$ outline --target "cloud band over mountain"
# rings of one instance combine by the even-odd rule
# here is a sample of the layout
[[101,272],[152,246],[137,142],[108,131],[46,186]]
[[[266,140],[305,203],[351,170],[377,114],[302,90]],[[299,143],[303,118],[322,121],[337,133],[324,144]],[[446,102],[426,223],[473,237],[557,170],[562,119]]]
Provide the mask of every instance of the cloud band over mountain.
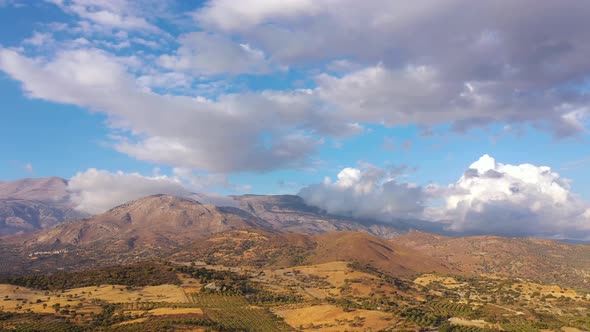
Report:
[[[307,203],[325,210],[330,213],[361,218],[375,219],[387,222],[402,218],[415,218],[443,223],[446,229],[461,234],[493,234],[507,236],[590,239],[590,204],[571,191],[569,181],[562,178],[548,167],[529,164],[513,165],[499,163],[492,157],[485,155],[470,166],[456,183],[443,186],[432,184],[425,186],[401,182],[393,174],[370,165],[363,168],[344,168],[333,183],[328,179],[323,183],[305,187],[298,193]],[[436,205],[441,199],[445,204]]]

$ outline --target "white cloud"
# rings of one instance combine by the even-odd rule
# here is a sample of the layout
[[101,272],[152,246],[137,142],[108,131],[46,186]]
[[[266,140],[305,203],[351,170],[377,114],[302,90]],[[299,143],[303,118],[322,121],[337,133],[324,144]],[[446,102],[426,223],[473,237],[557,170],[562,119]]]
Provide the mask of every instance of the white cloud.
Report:
[[189,88],[194,80],[192,77],[183,73],[175,72],[169,72],[165,73],[161,73],[147,74],[141,76],[137,78],[137,82],[139,86],[151,89],[154,88],[160,88],[171,89],[182,88],[186,89]]
[[253,48],[247,44],[239,44],[226,37],[202,32],[193,32],[179,38],[180,47],[174,55],[162,55],[159,59],[159,64],[165,68],[189,72],[202,75],[231,74],[250,73],[263,73],[269,71],[269,65],[263,52]]
[[[577,111],[590,103],[588,94],[563,87],[579,84],[590,74],[590,63],[586,60],[590,52],[590,9],[585,0],[565,0],[558,3],[532,0],[495,2],[460,0],[419,0],[410,2],[382,0],[342,0],[290,1],[277,3],[272,1],[247,1],[211,0],[195,14],[197,20],[208,28],[243,39],[264,52],[275,63],[291,67],[301,65],[318,67],[327,62],[329,71],[352,63],[365,70],[351,68],[347,77],[320,76],[321,97],[343,109],[342,117],[352,121],[382,122],[393,124],[414,122],[423,125],[451,122],[458,131],[499,122],[543,123],[558,136],[570,136],[586,130],[588,113]],[[378,69],[373,66],[377,63],[383,63]],[[471,15],[463,15],[466,9]]]
[[284,0],[280,1],[266,0],[244,0],[240,1],[224,0],[211,1],[202,8],[194,13],[195,20],[204,25],[211,25],[226,30],[231,30],[243,28],[248,28],[266,21],[269,19],[286,19],[304,14],[310,14],[314,12],[316,7],[315,3],[324,1],[310,0]]
[[337,119],[359,122],[393,125],[417,124],[427,126],[451,122],[457,130],[462,130],[495,122],[540,122],[552,119],[551,124],[553,131],[560,136],[566,136],[585,131],[586,107],[582,107],[586,100],[575,103],[564,103],[562,98],[553,91],[544,91],[536,93],[534,98],[524,97],[520,99],[514,97],[514,92],[503,86],[503,82],[474,82],[449,81],[437,68],[428,66],[409,66],[396,70],[391,70],[382,65],[377,65],[338,76],[323,74],[316,77],[317,87],[315,92],[320,100],[338,109],[332,116]]
[[203,191],[213,187],[223,187],[227,188],[232,186],[232,185],[226,175],[222,174],[196,174],[190,169],[175,167],[177,168],[173,168],[173,174],[178,177],[182,179],[192,191],[202,192]]
[[137,86],[138,82],[127,72],[128,58],[119,58],[97,49],[82,49],[62,51],[53,59],[29,58],[9,49],[0,49],[0,68],[23,84],[23,89],[31,97],[64,103],[73,104],[106,114],[112,127],[123,131],[132,137],[118,135],[114,145],[116,149],[139,159],[181,167],[214,172],[255,171],[297,166],[305,163],[309,156],[322,141],[313,136],[314,132],[350,130],[349,125],[315,120],[321,120],[323,115],[314,108],[313,96],[307,91],[278,92],[272,91],[253,93],[222,95],[215,101],[199,97],[160,95]]
[[[287,91],[268,91],[217,95],[215,99],[156,93],[150,89],[162,87],[166,89],[187,88],[191,83],[189,77],[174,72],[160,75],[156,72],[136,77],[132,74],[139,65],[136,57],[118,57],[98,49],[80,49],[59,51],[52,59],[27,57],[11,49],[0,49],[0,68],[15,79],[22,82],[24,90],[32,97],[81,106],[108,116],[110,126],[119,132],[113,144],[115,149],[141,160],[216,173],[239,171],[259,171],[303,166],[326,137],[338,137],[357,134],[363,131],[362,122],[395,125],[412,123],[423,125],[452,122],[457,128],[494,121],[508,121],[541,120],[548,115],[555,117],[554,126],[567,122],[567,128],[581,128],[587,110],[571,103],[552,107],[560,102],[550,95],[530,103],[512,105],[499,102],[493,97],[495,85],[472,82],[468,84],[450,85],[441,80],[441,74],[437,69],[426,66],[410,66],[394,71],[380,65],[360,70],[338,77],[325,74],[317,77],[318,88]],[[536,113],[527,107],[538,106]],[[544,106],[536,105],[542,101],[546,102]]]
[[468,233],[481,234],[491,233],[500,235],[553,237],[560,238],[590,238],[590,204],[571,192],[569,181],[562,178],[548,167],[529,164],[514,165],[498,163],[491,157],[485,155],[473,163],[457,183],[449,186],[445,199],[446,204],[442,211],[441,217],[449,221],[451,230]]
[[53,37],[51,33],[44,33],[36,31],[35,31],[31,37],[27,39],[23,40],[23,44],[26,44],[35,46],[39,47],[40,46],[45,46],[49,44],[54,42]]
[[166,176],[155,176],[151,177],[143,176],[137,173],[111,172],[92,168],[78,173],[68,181],[68,189],[71,201],[76,205],[76,209],[91,214],[96,214],[104,212],[115,206],[122,204],[135,199],[155,194],[167,194],[179,196],[186,196],[190,194],[182,184],[178,178],[173,178]]
[[345,168],[337,175],[337,179],[334,183],[328,178],[321,184],[312,185],[302,189],[298,195],[302,197],[307,204],[318,207],[332,214],[368,219],[376,219],[382,221],[391,221],[396,218],[414,218],[422,216],[425,207],[433,188],[424,188],[415,184],[398,182],[395,178],[399,175],[400,169],[388,171],[383,170],[370,165],[366,165],[362,168]]
[[190,170],[175,168],[172,176],[160,175],[157,169],[152,176],[145,176],[138,173],[112,172],[93,168],[78,173],[69,180],[67,190],[71,201],[76,209],[89,214],[100,214],[112,208],[130,201],[151,195],[162,194],[193,198],[204,204],[212,204],[218,206],[226,206],[239,207],[239,202],[229,196],[224,196],[208,191],[215,187],[236,187],[223,175],[196,175]]
[[154,32],[161,31],[156,26],[150,23],[143,17],[140,9],[136,7],[133,3],[125,0],[48,0],[61,8],[65,11],[76,15],[83,19],[104,27],[115,28],[127,30],[142,30]]
[[[345,168],[338,175],[337,182],[332,182],[328,177],[323,183],[309,186],[301,190],[299,194],[308,204],[321,208],[333,214],[390,221],[400,218],[418,218],[438,223],[447,230],[459,234],[492,234],[506,236],[520,236],[590,240],[590,204],[571,191],[569,181],[562,178],[548,167],[529,164],[514,165],[498,163],[491,157],[485,155],[469,167],[457,182],[446,187],[431,185],[424,187],[409,183],[398,182],[392,174],[374,167],[356,168]],[[437,204],[440,199],[445,203],[441,207]]]
[[228,180],[226,176],[219,174],[195,174],[190,170],[178,168],[173,169],[173,176],[160,175],[158,169],[154,170],[154,174],[147,176],[137,173],[113,172],[91,168],[83,172],[79,172],[69,180],[67,190],[69,194],[69,199],[77,210],[90,214],[100,214],[114,207],[130,201],[151,195],[162,194],[193,198],[204,204],[213,204],[219,206],[230,206],[237,207],[238,203],[231,197],[210,192],[210,190],[219,187],[237,187]]
[[[138,159],[217,174],[238,171],[262,171],[303,166],[324,140],[362,133],[364,125],[415,125],[427,131],[432,125],[449,124],[458,131],[495,123],[517,127],[531,123],[552,130],[558,137],[587,132],[590,95],[574,88],[590,74],[590,24],[590,7],[582,0],[563,0],[558,3],[530,0],[497,2],[458,0],[417,0],[410,3],[382,0],[289,0],[285,1],[255,0],[209,0],[193,14],[200,26],[182,21],[181,14],[168,11],[167,2],[112,0],[51,0],[59,7],[76,17],[77,22],[68,22],[69,29],[54,24],[54,38],[69,37],[42,57],[31,56],[27,47],[19,51],[0,47],[0,69],[21,83],[29,97],[71,104],[105,114],[116,138],[111,146]],[[260,92],[257,86],[293,80],[311,82],[302,74],[315,75],[315,86],[304,89]],[[179,36],[177,50],[170,50],[172,39],[154,25],[166,21],[162,26],[175,25],[186,34]],[[270,81],[241,77],[241,73],[274,75]],[[204,79],[201,75],[224,75],[223,82]],[[27,42],[39,45],[44,37],[35,35]],[[138,43],[149,47],[134,49]],[[472,15],[463,15],[467,7]]]

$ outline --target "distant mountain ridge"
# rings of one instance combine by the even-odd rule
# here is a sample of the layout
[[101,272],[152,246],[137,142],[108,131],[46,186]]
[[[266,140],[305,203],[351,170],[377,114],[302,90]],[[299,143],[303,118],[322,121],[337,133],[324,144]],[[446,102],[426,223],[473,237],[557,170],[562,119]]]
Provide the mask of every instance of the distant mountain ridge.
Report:
[[385,238],[391,238],[398,235],[403,231],[393,224],[374,221],[363,221],[347,217],[331,215],[315,207],[307,205],[301,197],[294,195],[243,195],[241,196],[232,196],[240,205],[242,209],[268,222],[276,229],[282,232],[291,233],[307,234],[310,235],[336,231],[357,231],[364,232]]
[[[28,179],[6,182],[0,182],[0,236],[21,233],[27,233],[50,228],[64,221],[70,221],[82,219],[90,216],[74,209],[67,190],[67,180],[56,177],[49,178]],[[407,226],[402,223],[396,225],[368,220],[362,221],[347,217],[330,215],[319,209],[308,205],[298,195],[244,195],[231,197],[242,211],[270,223],[270,228],[284,232],[299,233],[310,235],[334,231],[360,231],[387,238],[392,238],[407,230]],[[200,194],[193,194],[195,198],[200,199]]]
[[55,177],[36,179],[27,178],[15,181],[6,181],[0,182],[0,236],[18,233],[25,233],[50,228],[64,221],[78,220],[88,215],[74,209],[69,199],[69,195],[67,191],[67,180]]
[[[78,221],[63,223],[53,228],[0,239],[0,275],[15,275],[32,272],[38,273],[134,263],[147,260],[160,259],[182,262],[202,261],[229,266],[290,266],[298,264],[316,264],[340,260],[372,267],[394,275],[410,275],[432,271],[445,274],[480,275],[485,274],[524,278],[590,289],[590,245],[571,245],[550,240],[509,238],[494,236],[450,237],[420,232],[411,232],[388,239],[369,234],[366,229],[354,230],[332,230],[340,225],[338,220],[311,210],[298,212],[299,201],[291,197],[245,197],[242,203],[251,205],[248,211],[232,207],[220,207],[201,203],[193,199],[164,195],[152,195],[118,206],[100,215]],[[311,234],[296,233],[296,229],[303,229]]]
[[47,202],[55,202],[64,201],[68,199],[67,186],[67,180],[57,177],[50,177],[48,178],[40,178],[36,179],[32,178],[27,178],[14,181],[0,181],[0,199],[12,199],[31,200]]
[[84,245],[99,243],[125,243],[127,247],[132,247],[130,241],[133,241],[133,246],[145,245],[150,246],[159,245],[160,241],[181,245],[209,235],[229,230],[255,227],[269,229],[270,225],[264,221],[235,208],[206,205],[192,199],[160,194],[146,197],[123,204],[104,213],[84,220],[65,223],[35,235],[32,240],[35,244],[52,244],[58,242],[63,244]]

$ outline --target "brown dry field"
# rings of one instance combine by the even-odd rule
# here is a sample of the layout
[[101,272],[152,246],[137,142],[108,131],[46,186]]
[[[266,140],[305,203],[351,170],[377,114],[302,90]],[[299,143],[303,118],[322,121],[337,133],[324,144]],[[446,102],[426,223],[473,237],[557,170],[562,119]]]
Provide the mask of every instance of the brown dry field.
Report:
[[414,280],[414,283],[418,284],[422,286],[426,286],[433,282],[439,282],[447,288],[455,289],[462,287],[466,285],[466,283],[460,282],[455,279],[455,278],[443,276],[439,276],[430,274],[424,274]]
[[470,326],[477,327],[481,328],[492,327],[499,330],[502,330],[502,328],[496,324],[494,324],[487,322],[483,320],[470,320],[462,318],[457,317],[453,317],[449,319],[449,320],[452,325]]
[[[304,330],[325,331],[373,331],[381,330],[395,323],[395,317],[390,314],[378,311],[361,310],[357,310],[350,312],[344,312],[343,309],[329,304],[299,308],[276,310],[275,312],[278,316],[283,317],[288,324],[299,329],[302,325]],[[360,321],[359,326],[354,326],[355,317],[359,317],[355,320]]]
[[0,310],[11,312],[25,312],[29,309],[34,312],[43,313],[55,313],[54,305],[59,304],[60,308],[68,308],[79,313],[101,312],[100,306],[91,303],[93,299],[101,300],[112,303],[134,302],[138,301],[145,302],[158,302],[185,303],[189,302],[180,286],[170,285],[150,286],[131,290],[127,290],[125,286],[113,285],[105,285],[98,287],[86,287],[70,289],[63,292],[44,291],[31,289],[17,286],[0,284]]
[[203,310],[199,308],[158,308],[147,311],[149,314],[155,316],[171,315],[182,314],[203,314]]
[[[372,293],[385,294],[390,291],[403,295],[407,294],[382,283],[376,276],[350,269],[347,262],[336,261],[327,263],[272,270],[266,270],[254,279],[265,283],[265,287],[276,291],[292,289],[305,296],[306,300],[302,303],[285,305],[272,309],[275,313],[296,329],[326,331],[375,331],[394,326],[401,318],[395,314],[374,310],[356,310],[348,311],[322,300],[329,296],[336,298],[346,296],[370,297]],[[63,309],[75,310],[79,314],[97,313],[101,311],[100,303],[93,303],[93,299],[113,303],[161,302],[174,303],[191,303],[186,294],[199,292],[201,285],[198,281],[179,274],[181,285],[166,285],[130,288],[119,285],[90,286],[62,291],[42,291],[17,286],[0,284],[0,310],[11,312],[21,312],[56,313],[55,304],[59,304],[58,310]],[[558,303],[556,297],[564,296],[578,303],[584,302],[589,295],[580,293],[570,288],[551,285],[545,285],[519,280],[506,286],[518,292],[521,300],[525,299],[532,303],[539,302],[539,297],[532,296],[535,291],[543,295],[552,295],[556,298],[550,298],[544,304],[547,310],[555,311]],[[126,308],[124,312],[139,318],[125,323],[129,324],[142,322],[150,316],[159,316],[184,314],[203,315],[203,310],[199,308],[158,308],[142,310],[133,305]],[[424,274],[414,279],[416,285],[426,286],[434,282],[440,283],[444,289],[455,290],[470,286],[469,282],[462,282],[453,277]],[[490,324],[482,320],[470,320],[454,316],[451,320],[452,325],[474,326],[482,328]],[[234,268],[234,270],[254,276],[255,274],[246,268]],[[417,293],[408,292],[407,296],[413,296],[413,300],[422,300]],[[504,306],[488,304],[518,314],[522,314]],[[503,278],[491,278],[490,283],[503,282]],[[579,332],[580,330],[569,328],[562,332]],[[221,267],[207,265],[208,269]],[[502,330],[497,324],[494,328]]]
[[[344,286],[347,282],[356,281],[350,285],[359,296],[363,296],[369,294],[373,289],[365,284],[378,279],[374,276],[363,272],[354,271],[348,267],[349,262],[339,261],[325,263],[272,270],[265,270],[263,276],[259,276],[256,280],[267,283],[275,283],[275,290],[280,291],[281,287],[276,285],[278,280],[280,284],[291,284],[298,285],[310,298],[323,299],[329,296],[334,297],[340,296],[341,292],[340,287]],[[318,277],[330,285],[325,287],[315,287],[311,284],[297,281],[306,277]]]

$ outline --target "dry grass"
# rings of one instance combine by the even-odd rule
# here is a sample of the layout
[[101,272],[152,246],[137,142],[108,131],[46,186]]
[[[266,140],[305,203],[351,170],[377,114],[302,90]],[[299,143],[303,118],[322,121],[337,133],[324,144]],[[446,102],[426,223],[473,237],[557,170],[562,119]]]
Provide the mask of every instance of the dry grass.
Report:
[[455,278],[443,276],[439,276],[430,274],[424,274],[414,280],[414,284],[415,283],[422,286],[427,286],[433,282],[438,282],[442,284],[445,288],[454,289],[460,288],[465,286],[468,284],[461,282],[457,281]]
[[147,320],[147,317],[142,317],[144,318],[140,318],[126,321],[113,325],[116,326],[126,325],[128,324],[139,323],[143,322]]
[[490,323],[483,320],[470,320],[462,318],[457,317],[453,317],[449,319],[449,321],[452,325],[469,326],[481,328],[490,328],[490,327],[495,329],[502,330],[502,329],[499,325]]
[[[340,288],[352,280],[361,281],[373,281],[378,279],[375,276],[365,273],[352,270],[348,266],[349,262],[339,261],[325,263],[272,270],[265,270],[265,275],[257,278],[257,280],[268,284],[297,285],[303,290],[306,295],[312,298],[321,299],[328,297],[338,297],[342,294]],[[307,277],[311,277],[320,279],[329,286],[323,287],[318,287],[312,283],[300,282]],[[371,288],[361,285],[357,287],[363,288],[359,295],[371,293]],[[280,287],[276,287],[275,291],[281,291]]]
[[343,285],[347,279],[359,279],[364,278],[373,280],[377,278],[369,274],[352,270],[348,266],[349,262],[338,261],[308,266],[302,266],[294,268],[294,270],[298,270],[303,273],[316,275],[324,278],[335,287],[339,287]]
[[143,301],[141,302],[159,302],[182,303],[189,302],[180,286],[170,285],[151,286],[130,290],[126,289],[124,286],[108,285],[97,287],[86,287],[54,292],[36,290],[23,287],[2,284],[0,287],[0,310],[11,312],[25,312],[29,311],[40,313],[56,313],[56,305],[59,305],[58,310],[65,309],[74,310],[78,313],[96,313],[101,311],[101,307],[91,302],[96,299],[112,303]]
[[327,304],[306,307],[302,308],[286,309],[275,311],[276,314],[284,318],[287,323],[292,326],[298,328],[308,329],[316,331],[360,331],[379,330],[387,328],[395,323],[394,317],[390,314],[378,311],[361,310],[357,310],[350,312],[346,312],[341,308]]
[[581,330],[576,328],[570,327],[563,327],[560,329],[564,332],[584,332]]
[[575,300],[583,300],[585,297],[585,295],[579,293],[572,289],[568,288],[561,287],[556,285],[545,285],[529,282],[521,282],[513,284],[511,289],[518,290],[525,296],[530,299],[531,295],[535,292],[539,292],[542,296],[551,295],[558,297],[564,297],[569,298]]
[[128,290],[125,286],[113,285],[105,285],[98,287],[85,287],[68,290],[61,294],[86,294],[86,297],[102,300],[112,303],[129,302],[141,301],[142,302],[157,302],[186,303],[188,301],[181,287],[176,285],[168,285],[150,286]]
[[203,314],[203,310],[199,308],[158,308],[147,311],[149,314],[155,316],[171,315],[180,314]]
[[179,274],[178,277],[181,282],[181,289],[187,294],[200,292],[202,286],[198,280],[194,279],[182,274]]
[[61,292],[46,292],[17,286],[1,284],[0,287],[0,296],[2,300],[0,303],[0,310],[11,312],[25,312],[29,310],[34,312],[43,313],[55,313],[54,305],[59,305],[60,308],[68,308],[73,309],[80,313],[101,312],[101,307],[91,304],[89,298],[83,298],[79,296],[75,297]]

